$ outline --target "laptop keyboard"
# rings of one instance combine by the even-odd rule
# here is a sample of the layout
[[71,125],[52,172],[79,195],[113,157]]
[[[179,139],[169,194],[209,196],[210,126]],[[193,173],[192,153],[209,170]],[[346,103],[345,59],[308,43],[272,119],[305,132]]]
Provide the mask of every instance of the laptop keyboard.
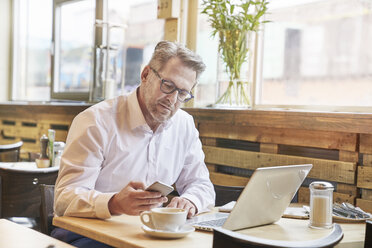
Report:
[[206,221],[198,222],[197,224],[198,226],[213,227],[222,227],[222,226],[226,220],[228,218],[222,218],[220,219],[215,219]]

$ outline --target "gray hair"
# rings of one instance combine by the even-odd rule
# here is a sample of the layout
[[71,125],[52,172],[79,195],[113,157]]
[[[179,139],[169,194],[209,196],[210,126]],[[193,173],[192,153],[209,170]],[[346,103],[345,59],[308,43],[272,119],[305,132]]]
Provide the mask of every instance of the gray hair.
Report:
[[173,42],[165,41],[160,41],[156,46],[154,52],[150,61],[149,66],[158,70],[161,70],[163,67],[171,58],[176,57],[180,59],[184,65],[192,69],[196,72],[196,79],[198,79],[201,73],[205,70],[206,66],[203,62],[201,57],[186,47],[182,44]]

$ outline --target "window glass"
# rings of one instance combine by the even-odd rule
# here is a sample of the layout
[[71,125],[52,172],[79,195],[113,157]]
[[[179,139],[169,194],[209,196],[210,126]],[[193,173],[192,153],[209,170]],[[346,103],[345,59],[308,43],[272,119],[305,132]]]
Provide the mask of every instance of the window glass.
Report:
[[[53,83],[53,98],[57,99],[88,100],[88,93],[94,80],[94,62],[96,62],[96,72],[103,80],[110,79],[105,88],[101,85],[101,97],[110,97],[131,91],[139,85],[141,69],[148,63],[155,46],[164,36],[164,20],[157,19],[157,0],[108,0],[103,9],[103,22],[110,24],[110,29],[105,29],[99,34],[102,41],[94,42],[97,35],[94,29],[96,0],[70,1],[58,1],[54,28],[53,24],[53,0],[14,0],[13,73],[13,100],[51,100],[50,88]],[[55,46],[51,45],[53,28],[56,33]],[[55,59],[52,72],[51,53],[53,47]],[[94,53],[94,44],[101,44],[100,48]],[[109,39],[110,46],[106,45]]]
[[93,26],[95,18],[95,0],[85,0],[83,1],[73,1],[62,4],[58,9],[55,28],[57,33],[56,38],[56,52],[54,76],[54,92],[58,93],[65,92],[88,92],[92,77],[92,54],[93,32]]
[[[208,20],[208,15],[200,13],[203,9],[202,5],[202,1],[199,1],[198,18],[197,50],[197,53],[202,56],[203,60],[206,65],[206,69],[201,76],[195,91],[195,97],[194,106],[197,107],[213,106],[217,100],[226,90],[229,84],[229,75],[227,72],[226,66],[218,52],[219,35],[213,36],[212,35],[213,30]],[[248,36],[249,49],[247,61],[242,64],[241,69],[241,79],[251,82],[252,80],[252,55],[254,47],[255,36]],[[241,0],[236,0],[235,3],[241,3]]]
[[218,49],[218,37],[211,37],[212,29],[208,21],[208,17],[205,15],[200,13],[202,9],[201,2],[200,0],[199,5],[198,27],[197,42],[197,52],[203,59],[203,61],[206,65],[206,69],[200,77],[194,93],[195,94],[194,107],[203,107],[215,103],[218,94],[217,89],[217,78],[218,72],[220,67],[221,69],[221,64],[219,60]]
[[258,57],[262,58],[262,80],[258,80],[256,96],[257,104],[276,106],[284,105],[359,106],[359,107],[372,106],[372,50],[370,46],[372,39],[372,2],[364,0],[304,0],[298,1],[276,0],[269,3],[270,13],[267,17],[271,22],[264,26],[262,54]]
[[[108,18],[110,23],[119,23],[125,26],[124,32],[118,29],[116,33],[111,36],[112,38],[124,42],[116,52],[121,58],[121,63],[123,63],[123,72],[122,76],[124,80],[124,93],[133,91],[140,83],[140,74],[144,66],[149,62],[155,46],[164,36],[164,20],[160,19],[157,19],[157,0],[128,0],[124,1],[120,0],[110,0],[108,4],[109,12]],[[115,92],[116,95],[121,94],[120,85],[117,85]],[[117,73],[117,75],[121,75],[121,73]]]
[[12,98],[14,100],[49,100],[50,96],[51,67],[50,54],[52,31],[52,0],[14,0],[13,31],[13,47]]

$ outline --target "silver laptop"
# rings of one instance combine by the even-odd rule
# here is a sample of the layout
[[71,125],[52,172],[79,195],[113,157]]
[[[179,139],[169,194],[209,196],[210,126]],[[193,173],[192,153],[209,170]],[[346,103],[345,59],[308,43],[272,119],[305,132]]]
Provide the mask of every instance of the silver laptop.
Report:
[[257,168],[254,172],[246,186],[237,201],[231,213],[215,213],[203,214],[190,219],[187,223],[198,229],[211,231],[218,226],[233,231],[241,229],[273,223],[279,220],[288,206],[312,167],[311,163],[303,165],[297,165],[270,167]]

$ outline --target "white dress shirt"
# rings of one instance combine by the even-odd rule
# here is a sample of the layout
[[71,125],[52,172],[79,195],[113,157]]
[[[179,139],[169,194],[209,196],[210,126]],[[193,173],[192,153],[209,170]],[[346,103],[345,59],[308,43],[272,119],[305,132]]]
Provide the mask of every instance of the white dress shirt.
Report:
[[123,95],[97,104],[84,111],[75,117],[69,131],[64,152],[62,156],[59,173],[56,184],[54,206],[56,215],[60,216],[64,215],[71,216],[99,218],[105,219],[111,217],[108,207],[108,202],[112,196],[123,188],[131,181],[141,181],[147,186],[156,181],[160,181],[170,185],[175,184],[180,196],[188,199],[194,203],[199,213],[206,211],[214,205],[215,195],[212,183],[209,178],[209,173],[204,162],[204,155],[198,135],[192,116],[180,109],[171,119],[159,126],[155,132],[150,129],[145,120],[138,102],[136,91],[127,96]]

